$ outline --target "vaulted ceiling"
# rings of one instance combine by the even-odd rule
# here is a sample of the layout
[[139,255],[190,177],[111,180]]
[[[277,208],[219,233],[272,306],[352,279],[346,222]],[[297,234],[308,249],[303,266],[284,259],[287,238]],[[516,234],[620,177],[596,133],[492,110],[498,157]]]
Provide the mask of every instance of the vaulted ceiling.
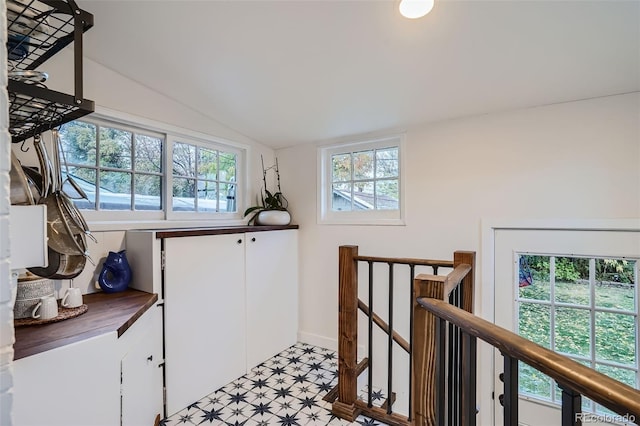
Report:
[[386,129],[398,129],[446,119],[636,91],[640,90],[640,1],[479,0],[461,1],[437,0],[433,11],[424,18],[409,21],[398,14],[396,0],[198,1],[79,0],[80,6],[95,15],[95,27],[85,35],[85,55],[98,63],[193,108],[262,143],[276,148]]

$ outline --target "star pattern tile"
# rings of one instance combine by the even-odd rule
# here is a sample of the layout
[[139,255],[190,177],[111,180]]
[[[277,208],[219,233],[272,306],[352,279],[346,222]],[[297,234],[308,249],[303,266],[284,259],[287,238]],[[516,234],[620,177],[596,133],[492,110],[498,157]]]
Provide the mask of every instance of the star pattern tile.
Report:
[[[337,384],[337,356],[334,351],[302,343],[298,343],[252,369],[248,374],[233,381],[160,422],[160,426],[200,425],[241,426],[306,426],[361,425],[386,426],[381,422],[372,420],[364,416],[360,416],[352,423],[337,418],[331,414],[331,404],[321,399]],[[378,402],[383,401],[385,397],[382,391],[374,390],[371,398]],[[361,397],[366,398],[366,389],[360,392]]]

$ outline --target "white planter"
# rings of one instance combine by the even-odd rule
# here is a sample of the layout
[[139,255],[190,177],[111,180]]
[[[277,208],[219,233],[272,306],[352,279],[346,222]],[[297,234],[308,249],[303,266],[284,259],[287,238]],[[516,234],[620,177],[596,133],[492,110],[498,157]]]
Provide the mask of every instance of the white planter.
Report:
[[285,210],[265,210],[260,212],[256,218],[255,223],[257,225],[287,225],[290,223],[291,219],[289,212]]

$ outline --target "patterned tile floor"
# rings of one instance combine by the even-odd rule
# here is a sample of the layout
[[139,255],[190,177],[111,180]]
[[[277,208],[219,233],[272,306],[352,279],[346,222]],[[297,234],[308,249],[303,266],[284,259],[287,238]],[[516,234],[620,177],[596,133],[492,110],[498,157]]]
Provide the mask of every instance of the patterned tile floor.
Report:
[[[334,351],[302,343],[298,343],[254,368],[247,374],[237,379],[170,417],[161,421],[160,426],[197,425],[260,426],[351,425],[385,425],[360,415],[353,424],[335,417],[330,412],[331,404],[321,399],[337,384],[337,356]],[[378,406],[384,397],[380,391],[372,393]]]

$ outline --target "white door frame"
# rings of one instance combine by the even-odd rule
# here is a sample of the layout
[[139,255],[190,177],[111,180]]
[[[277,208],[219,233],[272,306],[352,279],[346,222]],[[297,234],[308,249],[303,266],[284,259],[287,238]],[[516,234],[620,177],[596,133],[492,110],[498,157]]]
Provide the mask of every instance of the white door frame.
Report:
[[[492,219],[481,219],[481,234],[480,273],[481,279],[479,287],[478,308],[479,316],[491,322],[495,322],[495,274],[494,270],[495,256],[495,233],[499,230],[589,230],[626,231],[640,231],[640,218],[618,219],[564,219],[560,220],[544,219]],[[494,409],[495,405],[491,395],[494,390],[494,372],[495,368],[492,348],[487,345],[480,345],[478,352],[478,366],[488,366],[489,368],[478,368],[478,380],[479,412],[478,425],[483,426],[494,425],[495,414]]]

